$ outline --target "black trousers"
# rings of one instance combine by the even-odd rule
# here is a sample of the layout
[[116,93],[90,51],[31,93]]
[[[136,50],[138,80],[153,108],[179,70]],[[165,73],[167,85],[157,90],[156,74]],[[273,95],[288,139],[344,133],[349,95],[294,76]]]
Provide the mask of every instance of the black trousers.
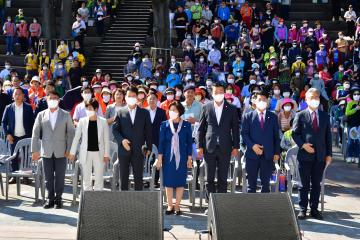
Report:
[[[308,206],[309,200],[308,195],[310,190],[310,206],[311,210],[317,210],[318,207],[321,188],[320,184],[322,180],[323,173],[325,166],[325,162],[321,161],[314,160],[316,161],[299,161],[299,173],[302,185],[299,189],[299,193],[300,198],[299,200],[299,204],[301,211],[306,211]],[[311,191],[310,188],[310,183],[311,185]]]
[[[212,153],[205,152],[204,159],[207,165],[207,174],[208,172],[207,179],[207,192],[208,196],[212,193],[226,193],[227,191],[227,186],[228,168],[229,170],[231,152],[230,151],[226,153],[222,152],[219,147],[216,147],[216,150]],[[215,180],[214,182],[215,177],[216,169],[217,171],[217,188],[215,185]]]
[[61,200],[64,189],[65,177],[66,168],[67,164],[67,159],[65,158],[56,158],[53,153],[52,158],[43,158],[43,164],[45,176],[45,185],[48,192],[48,197],[49,201],[57,200]]
[[[19,160],[18,154],[18,152],[16,158],[12,160],[11,165],[12,171],[16,171],[19,170],[20,158]],[[15,147],[18,142],[19,141],[27,137],[25,136],[19,137],[13,136],[13,140],[14,138],[13,144],[10,145],[11,152],[11,156],[14,153]]]
[[131,165],[133,172],[134,177],[135,189],[137,191],[141,191],[143,188],[143,178],[144,160],[144,156],[141,154],[133,154],[129,156],[125,156],[119,155],[120,171],[121,186],[121,190],[125,191],[129,189],[129,173],[130,165]]

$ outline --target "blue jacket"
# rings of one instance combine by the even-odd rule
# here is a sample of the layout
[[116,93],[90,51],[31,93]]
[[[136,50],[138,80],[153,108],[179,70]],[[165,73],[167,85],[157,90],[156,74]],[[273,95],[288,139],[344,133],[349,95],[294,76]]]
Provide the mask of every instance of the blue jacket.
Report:
[[[2,124],[4,131],[5,135],[11,134],[10,135],[14,136],[15,126],[15,103],[13,103],[6,106],[2,120]],[[31,137],[32,134],[32,130],[34,122],[34,116],[33,111],[31,105],[27,104],[28,103],[23,103],[23,123],[25,131],[25,136],[26,138]]]
[[224,31],[225,35],[226,36],[228,40],[232,41],[236,41],[239,37],[239,28],[232,25],[227,25],[229,26],[226,26]]
[[180,84],[180,77],[179,75],[175,73],[175,74],[170,73],[167,77],[166,80],[167,85],[168,83],[168,87],[174,87],[179,84]]
[[264,119],[265,120],[264,129],[261,128],[258,114],[256,110],[247,113],[244,117],[241,133],[243,140],[246,145],[245,157],[251,159],[255,159],[259,158],[253,150],[252,147],[256,144],[263,145],[263,154],[266,160],[273,160],[273,155],[280,155],[280,145],[279,128],[278,119],[276,115],[268,110],[266,112]]
[[228,20],[230,17],[230,11],[228,7],[222,8],[224,7],[219,7],[217,13],[218,17],[223,21],[228,21]]

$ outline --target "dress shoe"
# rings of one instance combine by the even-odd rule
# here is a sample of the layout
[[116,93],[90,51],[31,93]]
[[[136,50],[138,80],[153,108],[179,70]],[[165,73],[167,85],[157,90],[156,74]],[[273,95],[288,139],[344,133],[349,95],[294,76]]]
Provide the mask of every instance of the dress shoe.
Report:
[[56,200],[55,203],[55,209],[61,209],[62,207],[62,201],[60,200]]
[[181,210],[179,209],[177,210],[175,210],[175,215],[179,215],[178,216],[182,214]]
[[9,184],[15,184],[16,182],[16,178],[13,177],[9,179]]
[[317,210],[311,210],[310,215],[312,217],[315,219],[319,220],[323,220],[323,216],[322,216],[321,212],[320,212]]
[[44,209],[48,209],[53,208],[55,204],[54,201],[47,200],[45,204],[43,206]]
[[165,212],[166,215],[170,215],[174,214],[174,208],[173,208],[170,210],[167,209]]
[[300,211],[298,214],[297,218],[298,220],[302,220],[306,219],[306,211]]

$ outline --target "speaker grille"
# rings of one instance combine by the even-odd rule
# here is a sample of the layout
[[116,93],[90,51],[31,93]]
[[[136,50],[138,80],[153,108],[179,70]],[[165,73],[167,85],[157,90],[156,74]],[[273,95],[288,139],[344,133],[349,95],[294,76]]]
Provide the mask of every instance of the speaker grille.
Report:
[[268,193],[266,194],[211,194],[211,201],[209,209],[209,218],[208,226],[212,225],[212,231],[213,239],[230,240],[234,239],[241,240],[294,240],[301,239],[294,212],[289,196],[281,193]]
[[163,225],[161,201],[161,192],[111,192],[85,191],[82,200],[79,213],[78,234],[78,239],[87,240],[155,240],[163,239]]

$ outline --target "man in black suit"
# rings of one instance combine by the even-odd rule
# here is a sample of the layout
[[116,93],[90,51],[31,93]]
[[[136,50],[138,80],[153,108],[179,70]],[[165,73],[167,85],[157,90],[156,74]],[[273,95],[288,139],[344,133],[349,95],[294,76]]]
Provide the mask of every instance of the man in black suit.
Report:
[[298,215],[298,219],[305,219],[309,200],[308,195],[311,182],[310,202],[311,216],[317,219],[322,219],[322,215],[318,210],[318,206],[320,194],[320,184],[325,166],[330,164],[332,160],[332,145],[330,121],[328,114],[318,109],[320,102],[320,94],[318,90],[314,88],[310,88],[306,93],[306,103],[308,104],[308,108],[298,113],[294,120],[292,137],[299,148],[297,157],[299,164],[299,172],[302,186],[299,187],[300,197],[299,205],[300,207],[300,211]]
[[142,151],[142,147],[146,141],[147,153],[148,155],[151,151],[152,147],[152,132],[150,116],[149,112],[145,109],[137,107],[137,101],[138,89],[132,86],[127,91],[125,99],[127,103],[127,107],[122,108],[118,113],[115,119],[113,129],[113,134],[118,144],[119,149],[118,153],[119,157],[120,165],[121,190],[128,190],[129,176],[129,169],[130,163],[133,170],[135,186],[135,190],[143,190],[143,179],[144,157]]
[[[197,137],[197,152],[199,157],[204,156],[208,168],[207,187],[208,197],[210,193],[227,193],[227,180],[228,170],[230,163],[230,157],[236,157],[238,153],[240,139],[239,132],[239,122],[237,108],[225,101],[224,98],[225,86],[220,83],[215,83],[212,88],[212,94],[214,101],[204,105],[202,109]],[[217,170],[217,188],[216,190],[214,180],[216,168]]]
[[[158,100],[157,91],[153,89],[150,89],[148,94],[147,99],[149,106],[147,109],[149,111],[151,123],[152,131],[152,142],[157,148],[159,144],[159,138],[160,126],[162,122],[167,120],[166,112],[162,109],[158,107],[157,108]],[[159,175],[159,171],[157,170],[156,169],[155,180],[155,185],[158,186]],[[156,161],[152,158],[152,162]]]

